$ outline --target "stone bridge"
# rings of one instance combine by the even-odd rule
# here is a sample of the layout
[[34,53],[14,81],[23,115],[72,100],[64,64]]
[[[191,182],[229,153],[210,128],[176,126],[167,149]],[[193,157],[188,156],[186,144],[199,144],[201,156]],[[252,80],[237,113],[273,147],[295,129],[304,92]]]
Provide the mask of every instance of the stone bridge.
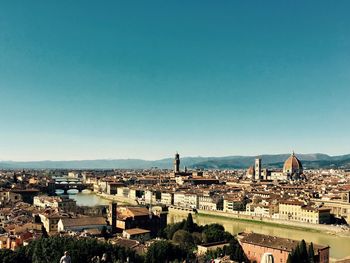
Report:
[[83,183],[80,179],[70,178],[59,178],[55,179],[55,190],[60,189],[58,190],[63,190],[66,195],[67,193],[67,191],[73,189],[77,190],[80,192],[86,189],[93,190],[93,184],[91,184]]

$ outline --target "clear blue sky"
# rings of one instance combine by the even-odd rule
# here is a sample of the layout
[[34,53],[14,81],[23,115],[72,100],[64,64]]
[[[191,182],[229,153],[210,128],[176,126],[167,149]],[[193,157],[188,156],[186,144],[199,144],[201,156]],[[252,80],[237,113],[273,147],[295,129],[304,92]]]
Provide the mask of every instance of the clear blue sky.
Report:
[[55,160],[113,158],[135,158],[154,159],[171,156],[177,151],[186,156],[252,155],[266,153],[284,153],[293,151],[306,153],[321,152],[333,154],[350,153],[350,1],[202,1],[86,1],[12,1],[1,2],[0,15],[0,160]]

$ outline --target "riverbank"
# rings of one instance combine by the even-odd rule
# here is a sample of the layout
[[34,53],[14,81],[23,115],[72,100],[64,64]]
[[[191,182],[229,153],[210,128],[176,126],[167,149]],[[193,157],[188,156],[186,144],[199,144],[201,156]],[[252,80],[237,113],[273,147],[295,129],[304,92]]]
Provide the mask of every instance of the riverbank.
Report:
[[217,218],[228,219],[233,220],[231,221],[248,222],[254,224],[260,225],[264,225],[274,227],[284,228],[291,229],[306,231],[313,232],[320,232],[322,231],[310,228],[296,226],[292,226],[288,225],[262,221],[251,219],[240,218],[236,218],[220,215],[212,215],[204,213],[196,213],[199,215],[203,217]]
[[129,198],[120,197],[115,195],[111,195],[103,193],[99,193],[93,192],[93,193],[102,198],[113,202],[114,201],[122,204],[123,205],[132,205],[134,206],[139,204],[134,200],[130,200]]
[[[313,242],[313,243],[331,247],[330,251],[331,263],[350,255],[348,249],[350,246],[350,236],[345,236],[337,234],[330,234],[325,231],[304,228],[304,227],[291,226],[245,219],[236,219],[234,218],[197,213],[193,217],[193,221],[200,225],[204,225],[213,223],[217,223],[223,225],[227,231],[234,235],[236,235],[241,232],[252,232],[296,240],[301,240],[303,239],[308,242]],[[187,218],[187,214],[180,212],[173,211],[168,214],[168,224],[179,222]]]
[[350,233],[349,229],[345,230],[340,227],[331,225],[327,225],[304,223],[302,222],[288,221],[263,217],[250,216],[242,214],[236,213],[231,213],[218,211],[198,210],[198,214],[202,216],[218,217],[233,220],[244,222],[249,222],[257,224],[264,224],[270,226],[275,226],[281,228],[296,229],[311,232],[325,232],[331,235],[350,237]]

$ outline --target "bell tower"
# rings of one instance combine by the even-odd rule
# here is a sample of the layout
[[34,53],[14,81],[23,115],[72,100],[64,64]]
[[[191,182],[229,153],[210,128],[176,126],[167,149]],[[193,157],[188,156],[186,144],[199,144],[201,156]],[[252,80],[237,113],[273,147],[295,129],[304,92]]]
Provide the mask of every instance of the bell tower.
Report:
[[256,180],[260,180],[261,178],[261,160],[260,158],[256,158],[255,161],[255,178]]
[[174,171],[175,173],[179,173],[180,169],[179,170],[180,164],[180,156],[177,152],[175,155],[174,164]]

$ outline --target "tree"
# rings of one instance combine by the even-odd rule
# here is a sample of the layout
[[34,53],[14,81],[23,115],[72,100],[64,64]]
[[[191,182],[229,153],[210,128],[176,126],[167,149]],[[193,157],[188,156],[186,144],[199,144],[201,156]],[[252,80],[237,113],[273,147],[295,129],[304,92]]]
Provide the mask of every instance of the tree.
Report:
[[223,226],[219,224],[211,224],[205,226],[203,232],[202,232],[204,244],[205,243],[217,242],[222,241],[230,241],[233,237],[230,233],[226,232]]
[[308,253],[309,262],[312,263],[314,263],[314,256],[315,258],[313,243],[311,242],[309,246]]
[[314,262],[313,257],[314,259],[314,253],[313,246],[312,242],[309,247],[309,250],[307,250],[305,240],[302,240],[288,256],[288,260],[286,261],[289,263],[312,263]]
[[45,238],[49,237],[49,236],[45,227],[44,226],[43,224],[41,227],[42,235],[42,237]]
[[304,239],[299,243],[299,244],[300,260],[301,258],[302,262],[308,262],[308,253],[306,243]]
[[186,258],[187,253],[179,248],[179,247],[175,246],[168,241],[157,241],[159,242],[154,242],[149,248],[146,255],[145,262],[146,263],[163,263],[171,261],[178,259],[182,260]]
[[202,235],[200,232],[193,232],[192,235],[193,241],[195,245],[201,244],[203,240]]
[[104,226],[103,227],[101,230],[101,236],[104,237],[105,240],[108,240],[109,236],[109,234],[107,230],[107,228],[108,227]]
[[186,221],[183,227],[183,229],[191,233],[194,232],[195,228],[195,226],[193,220],[192,215],[193,214],[189,213]]
[[78,239],[70,237],[49,237],[35,240],[31,242],[26,246],[20,247],[14,251],[0,250],[0,262],[10,263],[14,262],[29,263],[44,263],[59,262],[60,259],[65,251],[69,251],[71,257],[73,262],[90,262],[93,257],[97,256],[101,257],[105,252],[112,262],[119,260],[125,262],[128,257],[131,262],[136,262],[138,263],[143,262],[142,258],[133,251],[110,244],[100,242],[95,239]]
[[175,232],[181,229],[183,229],[184,226],[186,221],[185,220],[181,220],[183,221],[174,224],[170,224],[165,227],[163,233],[163,234],[166,239],[170,240],[172,239]]
[[173,235],[173,239],[171,239],[181,247],[186,250],[189,250],[194,247],[194,241],[192,235],[187,231],[183,230],[179,230]]

